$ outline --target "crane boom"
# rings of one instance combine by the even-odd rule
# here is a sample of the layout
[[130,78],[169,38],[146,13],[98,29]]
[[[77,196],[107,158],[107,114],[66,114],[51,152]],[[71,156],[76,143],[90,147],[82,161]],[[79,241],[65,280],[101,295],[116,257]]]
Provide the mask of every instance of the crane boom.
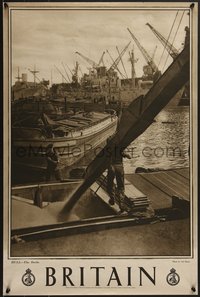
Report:
[[71,74],[72,76],[73,74],[73,73],[67,64],[66,65]]
[[105,54],[105,50],[102,54],[102,55],[98,63],[98,65],[99,67],[101,63],[102,63],[104,67],[104,63],[103,58]]
[[64,69],[64,70],[69,81],[70,83],[70,78],[67,72],[63,62],[62,61],[62,65]]
[[79,69],[81,73],[82,77],[83,75],[83,73],[79,64]]
[[151,29],[154,34],[159,40],[166,49],[172,58],[175,59],[175,57],[179,54],[177,49],[160,33],[151,25],[148,23],[145,24]]
[[98,67],[98,64],[93,61],[82,54],[78,52],[75,53],[77,54],[82,57],[82,58],[88,62],[88,64],[89,64],[93,67]]
[[112,69],[114,70],[117,66],[120,61],[120,60],[128,48],[131,42],[132,41],[130,41],[121,52],[119,56],[117,58],[113,63],[109,69],[108,71]]
[[[109,70],[108,69],[108,74],[110,69],[111,70],[112,68],[114,70],[115,69],[119,72],[122,77],[122,78],[126,78],[125,77],[119,69],[117,65],[115,64],[115,67],[113,67],[111,66]],[[112,65],[113,65],[115,62],[108,50],[107,51],[107,52],[109,55],[113,63]]]
[[63,79],[64,78],[67,83],[68,83],[67,79],[65,77],[56,65],[54,65],[54,66],[61,75]]
[[138,40],[130,30],[128,27],[127,29],[135,42],[139,49],[143,55],[145,59],[148,64],[152,69],[155,73],[158,69],[158,68],[150,56],[144,48],[140,43]]
[[117,46],[116,47],[117,51],[119,56],[120,56],[120,60],[123,68],[126,75],[126,78],[128,78],[128,76],[123,62],[122,58],[121,58],[119,50]]
[[152,55],[152,60],[154,60],[155,54],[157,49],[157,45],[156,44],[154,51]]

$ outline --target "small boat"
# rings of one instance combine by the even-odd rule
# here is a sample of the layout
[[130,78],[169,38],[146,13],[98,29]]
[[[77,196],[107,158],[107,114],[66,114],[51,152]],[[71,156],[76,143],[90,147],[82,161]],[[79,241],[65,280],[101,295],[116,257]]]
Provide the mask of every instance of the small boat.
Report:
[[116,112],[111,110],[103,112],[90,112],[80,111],[75,113],[72,111],[68,111],[63,113],[48,100],[43,100],[30,99],[26,100],[18,100],[12,107],[12,162],[30,167],[44,170],[46,167],[46,149],[49,144],[53,144],[55,149],[59,156],[61,167],[67,167],[72,165],[92,150],[101,146],[102,143],[106,141],[107,138],[115,132],[117,123],[117,117]]

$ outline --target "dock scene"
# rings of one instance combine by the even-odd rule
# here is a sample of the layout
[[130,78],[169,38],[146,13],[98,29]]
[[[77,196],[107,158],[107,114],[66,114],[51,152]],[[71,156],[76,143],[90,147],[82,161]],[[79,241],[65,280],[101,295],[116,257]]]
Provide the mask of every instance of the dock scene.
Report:
[[[192,183],[190,169],[191,148],[190,143],[190,109],[192,104],[190,93],[190,40],[189,13],[185,11],[169,11],[169,18],[160,11],[146,11],[144,17],[134,11],[124,11],[121,20],[117,10],[115,15],[111,13],[108,27],[98,31],[101,22],[108,20],[106,12],[98,11],[98,18],[93,27],[94,17],[91,13],[91,27],[86,25],[85,16],[81,11],[76,14],[63,11],[55,13],[55,27],[51,24],[52,12],[46,12],[46,18],[41,18],[41,11],[35,12],[42,29],[37,41],[33,38],[38,29],[33,16],[30,19],[30,30],[33,39],[27,37],[30,42],[27,47],[30,51],[24,59],[19,52],[28,31],[23,26],[28,17],[20,11],[19,16],[13,19],[14,30],[11,99],[11,196],[9,201],[10,213],[10,235],[11,257],[82,256],[191,256],[191,241]],[[53,35],[60,44],[52,44],[51,39]],[[167,26],[160,25],[163,18],[167,21]],[[67,26],[71,22],[74,26],[72,32]],[[42,46],[37,48],[34,56],[34,49],[40,42]],[[52,26],[52,31],[49,37],[47,32]],[[46,44],[44,48],[42,41],[44,37]],[[23,28],[24,36],[19,33]],[[119,37],[115,38],[118,31]]]

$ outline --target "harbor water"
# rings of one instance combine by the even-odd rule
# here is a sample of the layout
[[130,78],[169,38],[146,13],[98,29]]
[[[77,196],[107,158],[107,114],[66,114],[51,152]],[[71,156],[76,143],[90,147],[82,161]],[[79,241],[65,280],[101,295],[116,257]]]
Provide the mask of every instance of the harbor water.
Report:
[[190,112],[189,107],[182,107],[178,106],[176,107],[172,107],[162,110],[155,119],[155,122],[140,136],[130,145],[127,151],[131,156],[131,159],[124,159],[125,174],[130,174],[134,172],[137,167],[140,167],[154,169],[156,168],[161,169],[169,169],[185,167],[189,167],[189,139],[190,131],[189,120]]

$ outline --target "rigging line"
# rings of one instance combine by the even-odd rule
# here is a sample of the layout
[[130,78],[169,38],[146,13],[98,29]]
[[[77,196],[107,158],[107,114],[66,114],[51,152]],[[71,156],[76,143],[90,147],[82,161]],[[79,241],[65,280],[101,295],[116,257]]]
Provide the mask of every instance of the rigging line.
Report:
[[170,37],[172,31],[177,17],[179,12],[178,10],[175,16],[174,20],[169,33],[164,47],[163,51],[158,64],[158,68],[159,68],[163,55],[166,49],[166,47]]
[[118,47],[116,46],[117,51],[120,58],[121,63],[123,67],[127,80],[128,78],[128,76],[124,65],[121,55],[120,57],[120,53]]
[[[180,20],[176,31],[171,45],[170,49],[170,51],[172,47],[174,42],[179,29],[181,23],[185,12],[184,10],[183,12]],[[162,69],[162,73],[166,65],[167,61],[169,57],[169,52],[168,54],[163,67]]]

